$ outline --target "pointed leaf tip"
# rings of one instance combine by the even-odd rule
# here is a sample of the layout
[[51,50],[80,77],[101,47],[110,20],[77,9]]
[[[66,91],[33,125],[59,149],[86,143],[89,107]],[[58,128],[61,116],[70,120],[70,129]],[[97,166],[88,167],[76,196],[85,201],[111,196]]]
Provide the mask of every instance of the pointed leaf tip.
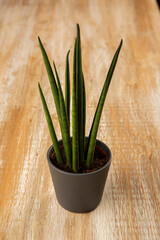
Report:
[[77,25],[77,37],[79,37],[80,33],[80,28],[78,23]]
[[120,43],[120,47],[121,47],[123,43],[123,39],[121,39]]
[[67,57],[70,53],[70,50],[68,50],[67,55]]
[[39,36],[38,35],[38,40],[40,44],[41,42],[41,40]]

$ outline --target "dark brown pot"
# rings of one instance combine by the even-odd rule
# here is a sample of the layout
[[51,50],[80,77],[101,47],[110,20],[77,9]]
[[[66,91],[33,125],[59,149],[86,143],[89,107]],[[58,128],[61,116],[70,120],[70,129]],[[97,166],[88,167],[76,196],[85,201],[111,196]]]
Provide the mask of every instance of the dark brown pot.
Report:
[[[79,213],[83,213],[88,212],[93,210],[97,207],[101,200],[105,184],[109,169],[111,161],[111,152],[107,145],[100,141],[96,139],[96,145],[103,149],[106,153],[108,157],[108,161],[102,168],[97,170],[93,172],[85,173],[72,173],[61,170],[55,166],[53,164],[50,159],[51,153],[53,153],[53,146],[49,147],[47,154],[47,158],[56,194],[57,199],[60,205],[67,210],[73,212]],[[61,139],[59,142],[60,147],[63,144]]]

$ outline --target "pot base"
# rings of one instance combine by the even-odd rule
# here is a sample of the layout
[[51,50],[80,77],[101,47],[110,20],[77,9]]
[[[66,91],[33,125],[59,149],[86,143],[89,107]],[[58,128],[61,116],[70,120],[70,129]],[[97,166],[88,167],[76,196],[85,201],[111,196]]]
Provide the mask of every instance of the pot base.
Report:
[[58,202],[61,207],[66,210],[73,213],[87,213],[92,211],[96,209],[100,203],[101,201],[100,199],[100,201],[95,207],[95,204],[92,208],[90,205],[90,208],[86,207],[88,208],[84,208],[82,205],[82,207],[77,209],[77,207],[75,204],[75,208],[73,202],[72,204],[69,208],[68,204],[67,206],[65,205],[66,206],[61,205],[64,203],[61,204],[58,200],[57,198],[57,200]]

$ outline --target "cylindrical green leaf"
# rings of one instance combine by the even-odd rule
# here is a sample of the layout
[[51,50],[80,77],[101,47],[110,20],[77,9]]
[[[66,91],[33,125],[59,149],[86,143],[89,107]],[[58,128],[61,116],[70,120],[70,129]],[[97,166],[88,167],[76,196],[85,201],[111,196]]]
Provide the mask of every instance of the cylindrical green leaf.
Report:
[[86,165],[89,166],[91,165],[94,153],[96,141],[97,133],[99,125],[101,115],[105,100],[111,80],[113,74],[117,61],[122,44],[122,39],[120,43],[120,44],[114,56],[112,61],[106,78],[101,94],[96,111],[90,132],[88,141],[86,150],[87,152],[87,160]]
[[38,36],[39,43],[43,58],[45,65],[49,80],[53,96],[57,112],[59,119],[60,117],[60,110],[59,99],[58,90],[54,75],[49,61],[47,54],[39,37]]
[[53,62],[56,75],[58,88],[59,97],[60,107],[61,117],[61,121],[60,123],[62,136],[64,148],[67,162],[67,164],[71,169],[72,158],[71,143],[69,130],[69,126],[68,119],[66,111],[64,99],[62,90],[59,78],[55,64]]
[[70,127],[70,77],[69,62],[69,56],[70,50],[69,50],[66,57],[66,62],[65,77],[65,105],[68,118],[69,125]]
[[41,99],[42,102],[45,115],[49,130],[53,145],[56,156],[57,162],[62,165],[63,164],[64,164],[61,153],[60,149],[56,135],[53,124],[51,118],[46,102],[46,101],[43,94],[40,84],[38,83],[39,90]]
[[72,167],[74,172],[77,172],[79,168],[79,152],[78,135],[78,108],[77,89],[76,72],[76,51],[77,39],[75,39],[74,51],[73,64],[73,81],[72,98]]
[[82,67],[81,49],[81,48],[80,29],[78,23],[77,26],[77,36],[76,53],[76,74],[78,93],[78,128],[79,146],[79,162],[83,162],[84,160],[84,121],[83,116],[84,112],[83,107],[84,109],[83,99],[84,101],[83,92],[84,94],[83,84]]
[[84,146],[85,148],[85,132],[86,118],[86,98],[85,85],[84,76],[82,73],[83,81],[83,136],[84,140],[83,138]]

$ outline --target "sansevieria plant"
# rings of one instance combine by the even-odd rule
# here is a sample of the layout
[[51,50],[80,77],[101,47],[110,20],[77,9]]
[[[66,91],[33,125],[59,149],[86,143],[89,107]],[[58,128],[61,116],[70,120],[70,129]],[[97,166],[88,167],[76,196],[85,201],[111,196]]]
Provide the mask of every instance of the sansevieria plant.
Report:
[[[122,45],[122,39],[119,46],[116,51],[107,74],[94,117],[90,131],[87,143],[85,143],[85,133],[86,111],[86,104],[85,85],[83,72],[82,67],[81,45],[80,30],[78,23],[77,26],[77,36],[75,40],[74,46],[73,65],[73,77],[72,100],[72,142],[71,144],[70,115],[70,78],[69,55],[69,50],[66,57],[65,82],[65,98],[63,94],[59,77],[56,67],[55,62],[53,62],[53,66],[54,72],[53,71],[46,52],[41,41],[39,37],[38,38],[40,46],[51,88],[59,121],[62,137],[66,161],[69,168],[75,172],[79,171],[80,164],[85,161],[86,168],[90,166],[92,162],[94,154],[97,134],[101,116],[102,111],[107,93],[118,58]],[[57,161],[59,165],[63,165],[64,161],[60,147],[57,138],[53,124],[47,105],[44,95],[41,88],[40,83],[38,83],[39,89],[44,111],[48,126],[54,149]]]

